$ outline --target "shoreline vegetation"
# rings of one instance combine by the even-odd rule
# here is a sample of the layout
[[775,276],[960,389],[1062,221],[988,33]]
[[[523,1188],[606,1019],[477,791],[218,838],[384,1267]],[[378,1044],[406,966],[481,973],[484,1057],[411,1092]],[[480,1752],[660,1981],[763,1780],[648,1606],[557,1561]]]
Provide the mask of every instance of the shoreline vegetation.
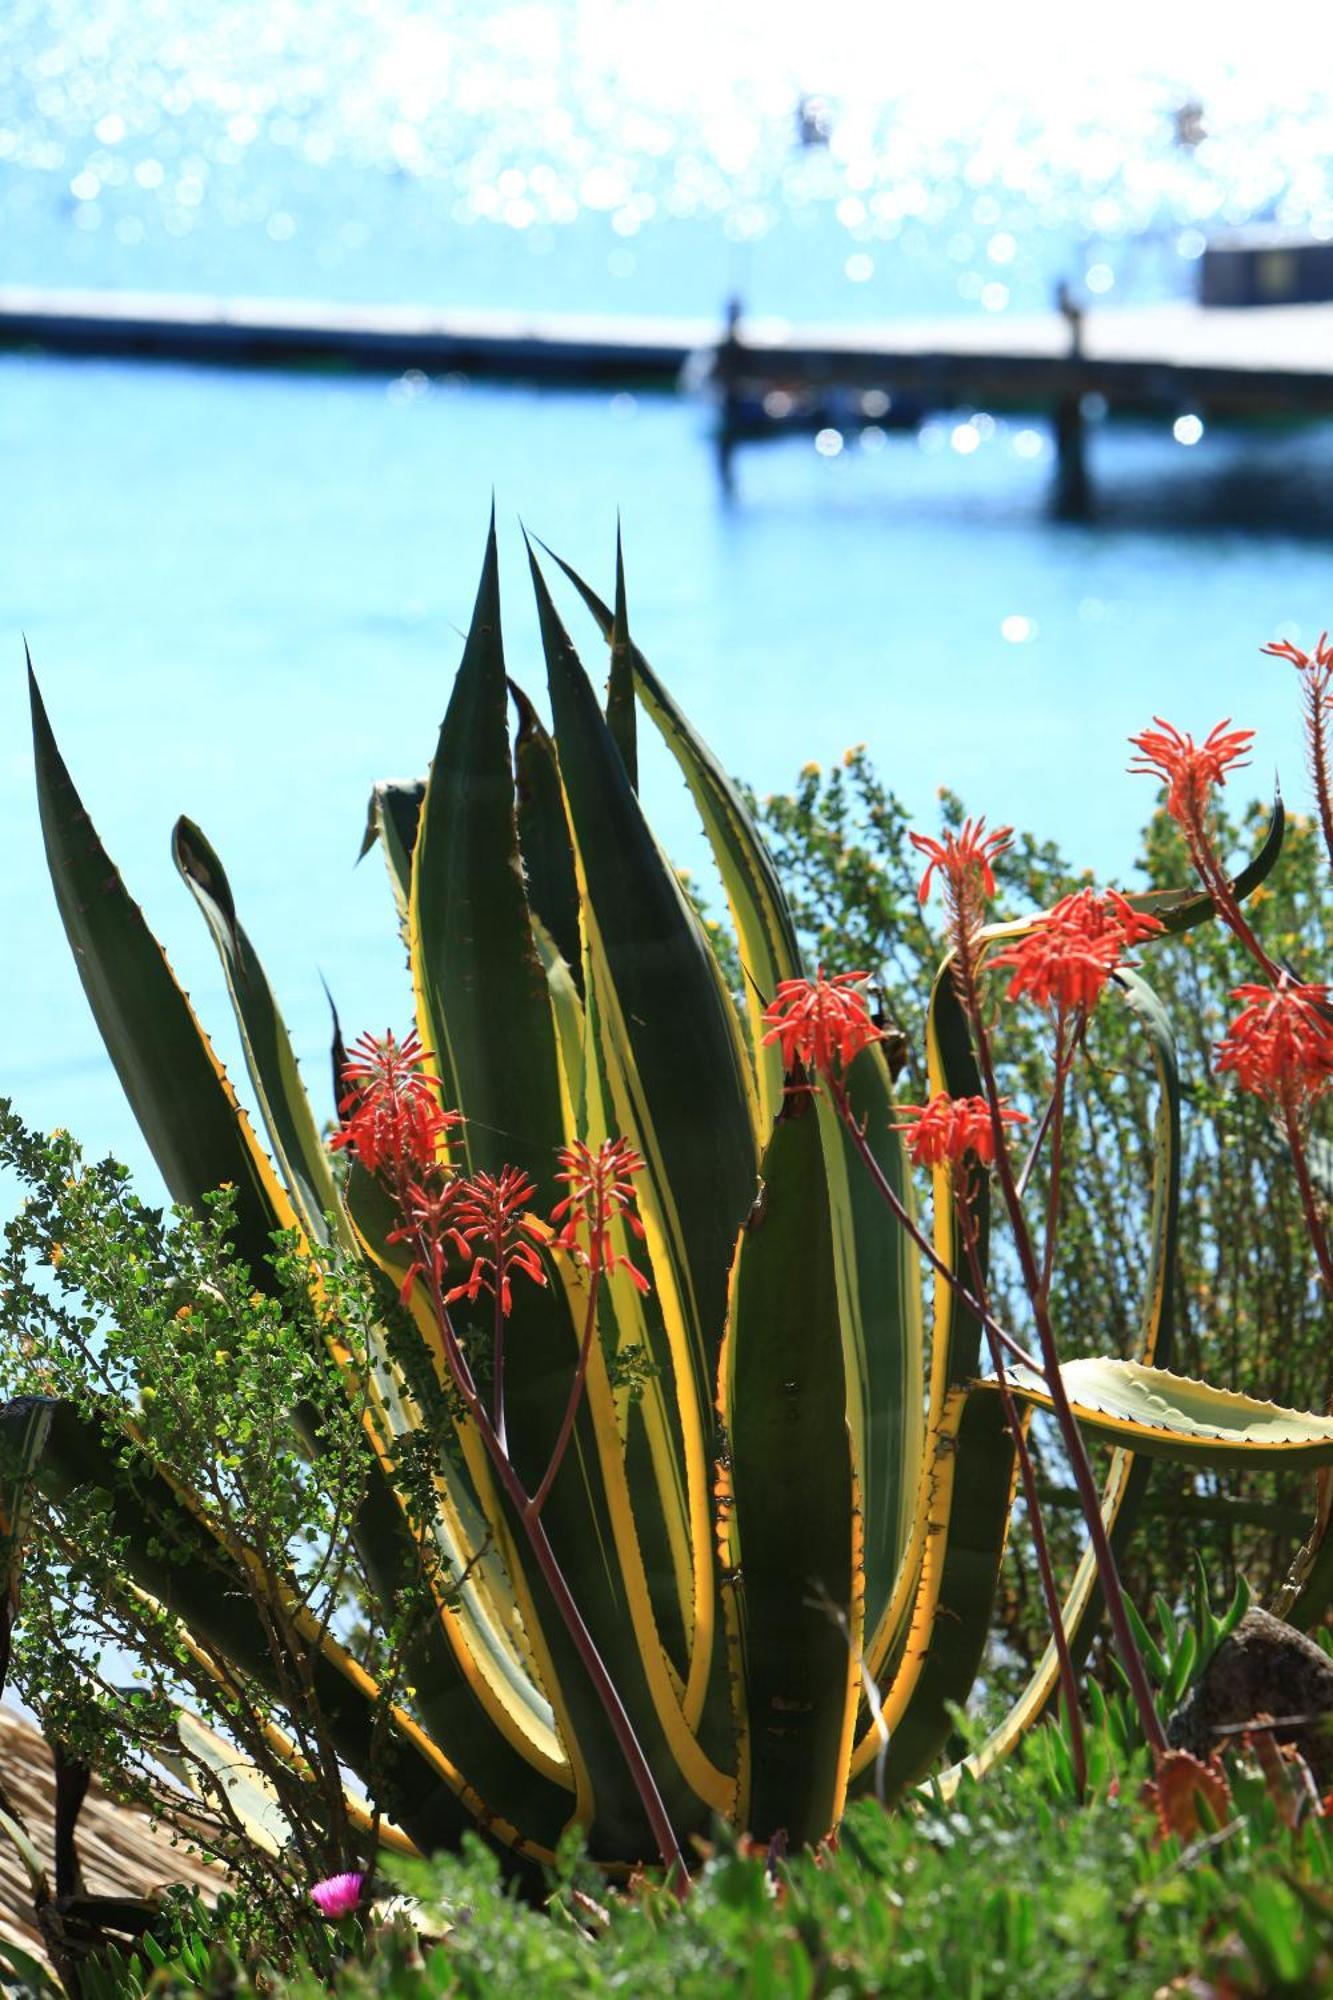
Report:
[[[376,787],[369,814],[410,968],[410,1028],[347,1039],[333,1014],[334,1118],[313,1108],[218,854],[185,818],[172,850],[221,956],[261,1124],[253,1129],[89,817],[32,680],[39,808],[55,895],[100,1031],[175,1204],[165,1215],[137,1199],[124,1169],[0,1115],[0,1161],[27,1189],[0,1262],[1,1667],[58,1746],[55,1881],[2,1798],[0,1825],[29,1874],[51,1965],[69,1994],[586,1991],[797,1993],[1308,1993],[1333,1989],[1333,1856],[1311,1716],[1248,1712],[1212,1729],[1203,1690],[1254,1631],[1251,1593],[1320,1633],[1332,1598],[1327,1095],[1332,1091],[1333,783],[1326,740],[1333,648],[1268,647],[1298,677],[1317,813],[1222,809],[1254,734],[1224,722],[1197,737],[1157,717],[1130,744],[1162,798],[1145,834],[1145,888],[1101,889],[1035,838],[970,817],[945,793],[937,832],[914,829],[861,750],[762,803],[729,780],[633,641],[620,552],[610,604],[555,557],[610,649],[605,696],[586,674],[529,545],[554,730],[507,677],[493,523],[472,623],[427,780]],[[221,1900],[89,1895],[79,1875],[76,1820],[90,1769],[231,1872]],[[638,790],[640,728],[657,730],[685,776],[726,895],[724,918],[699,908],[654,841]]]

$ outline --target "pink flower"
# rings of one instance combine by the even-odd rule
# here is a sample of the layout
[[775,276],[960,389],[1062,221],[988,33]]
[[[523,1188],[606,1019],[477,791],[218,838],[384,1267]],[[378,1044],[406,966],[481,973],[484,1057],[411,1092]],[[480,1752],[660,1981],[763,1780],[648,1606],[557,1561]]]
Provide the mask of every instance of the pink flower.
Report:
[[310,1890],[310,1896],[322,1914],[332,1922],[356,1911],[361,1900],[364,1878],[361,1872],[348,1872],[332,1876],[313,1885]]

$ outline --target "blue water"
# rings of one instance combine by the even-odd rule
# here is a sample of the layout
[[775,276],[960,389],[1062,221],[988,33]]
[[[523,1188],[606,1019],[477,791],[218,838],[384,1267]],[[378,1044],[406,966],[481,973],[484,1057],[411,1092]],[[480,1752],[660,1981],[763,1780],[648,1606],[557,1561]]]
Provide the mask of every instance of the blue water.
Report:
[[[1198,731],[1226,714],[1261,731],[1255,790],[1280,763],[1292,797],[1304,796],[1292,675],[1257,652],[1275,632],[1311,639],[1331,617],[1329,431],[1206,433],[1189,449],[1160,428],[1105,427],[1092,438],[1099,518],[1077,528],[1049,518],[1050,450],[1038,430],[973,411],[822,453],[800,438],[741,453],[735,498],[720,493],[705,412],[672,399],[6,358],[0,361],[0,449],[8,494],[0,554],[1,1084],[32,1119],[144,1162],[84,1003],[45,879],[32,792],[20,663],[26,632],[60,741],[98,827],[234,1069],[235,1046],[213,950],[167,855],[173,817],[187,810],[216,845],[325,1107],[325,974],[349,1029],[403,1022],[409,1003],[386,885],[375,857],[353,868],[370,782],[425,767],[468,619],[492,488],[499,498],[513,672],[539,690],[542,672],[522,568],[518,515],[605,587],[621,509],[636,635],[725,761],[765,792],[861,740],[926,825],[942,783],[979,810],[1048,832],[1105,874],[1126,874],[1151,794],[1124,773],[1126,736],[1158,711]],[[1114,66],[1101,96],[1051,93],[1048,73],[1013,70],[1004,117],[979,118],[994,50],[947,51],[941,25],[929,68],[871,71],[840,17],[883,39],[871,16],[834,7],[816,48],[778,5],[756,56],[749,9],[640,6],[293,7],[28,3],[0,21],[0,212],[6,279],[703,312],[738,285],[757,308],[817,317],[942,307],[998,312],[1041,302],[1057,269],[1138,296],[1188,284],[1206,219],[1266,212],[1329,224],[1327,104],[1287,92],[1280,121],[1261,68],[1163,55],[1151,78]],[[659,758],[648,771],[655,822],[681,861],[702,862],[682,785]],[[834,146],[794,149],[792,107],[804,87],[829,94]],[[1173,145],[1170,106],[1202,90],[1217,136],[1188,153]]]
[[[21,498],[0,548],[0,605],[11,665],[0,678],[0,837],[7,864],[0,885],[7,968],[0,1004],[5,1081],[32,1117],[137,1154],[81,996],[43,875],[25,737],[18,633],[27,632],[57,732],[98,827],[210,1024],[228,1015],[210,944],[166,852],[173,816],[185,809],[210,835],[321,1089],[327,1023],[316,970],[327,976],[348,1025],[402,1021],[408,1002],[385,882],[374,859],[352,868],[369,783],[424,768],[468,617],[492,481],[501,504],[512,671],[537,689],[542,675],[520,559],[516,514],[606,585],[617,502],[624,513],[633,619],[646,649],[728,763],[766,791],[861,739],[927,824],[939,783],[955,785],[977,809],[1039,827],[1107,873],[1131,863],[1148,788],[1123,774],[1126,735],[1158,711],[1199,730],[1227,713],[1261,730],[1260,786],[1277,760],[1301,792],[1292,677],[1256,650],[1278,628],[1311,633],[1328,613],[1327,538],[1218,520],[1203,506],[1197,466],[1155,437],[1110,431],[1097,441],[1111,518],[1082,529],[1047,522],[1044,461],[1021,458],[1000,429],[967,458],[904,438],[829,462],[798,441],[743,457],[736,503],[720,498],[704,422],[672,403],[466,389],[405,393],[401,385],[10,360],[0,365],[0,449]],[[1318,492],[1323,440],[1212,442],[1217,472],[1253,502],[1267,478],[1285,502]],[[658,824],[678,855],[698,860],[683,788],[659,766],[652,786]]]
[[[1056,273],[1100,297],[1185,289],[1207,228],[1262,215],[1333,233],[1333,102],[1324,76],[1281,32],[1256,34],[1252,16],[1119,0],[1113,24],[1050,0],[1016,0],[1006,9],[890,9],[861,0],[607,0],[220,0],[10,0],[0,19],[0,209],[7,279],[502,304],[712,313],[736,289],[758,310],[827,318],[950,308],[996,312],[1046,302]],[[826,145],[798,145],[797,106],[815,97]]]

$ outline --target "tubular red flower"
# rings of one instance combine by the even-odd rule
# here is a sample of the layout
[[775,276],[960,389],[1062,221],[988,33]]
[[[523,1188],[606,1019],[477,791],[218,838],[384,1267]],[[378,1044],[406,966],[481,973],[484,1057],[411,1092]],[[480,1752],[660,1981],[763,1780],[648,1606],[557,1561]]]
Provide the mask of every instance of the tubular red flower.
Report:
[[1157,715],[1157,730],[1147,730],[1128,740],[1139,753],[1128,768],[1132,772],[1156,776],[1168,788],[1167,809],[1174,819],[1191,829],[1202,823],[1214,786],[1224,785],[1228,771],[1246,765],[1254,730],[1229,731],[1229,718],[1215,725],[1202,744],[1196,745],[1192,737]]
[[1330,988],[1325,985],[1298,985],[1283,973],[1276,987],[1245,985],[1233,990],[1232,997],[1247,1003],[1215,1050],[1218,1072],[1233,1072],[1242,1088],[1263,1097],[1281,1108],[1296,1112],[1318,1100],[1333,1082],[1333,1020],[1330,1016]]
[[1319,679],[1326,688],[1333,676],[1333,645],[1326,630],[1320,635],[1313,654],[1307,653],[1288,640],[1267,643],[1261,649],[1261,653],[1290,662],[1300,673],[1312,679]]
[[458,1209],[467,1183],[448,1173],[429,1186],[414,1182],[408,1184],[401,1223],[385,1239],[390,1244],[405,1242],[414,1246],[416,1252],[400,1286],[402,1302],[408,1304],[416,1277],[429,1272],[437,1288],[442,1287],[449,1245],[464,1257],[471,1255],[470,1242],[459,1226]]
[[[989,1104],[984,1097],[951,1098],[947,1092],[938,1092],[923,1106],[905,1104],[898,1107],[908,1118],[890,1128],[904,1134],[906,1146],[914,1165],[930,1167],[961,1163],[970,1152],[983,1167],[995,1163],[994,1131]],[[1030,1122],[1026,1113],[1006,1108],[1002,1099],[1000,1117],[1005,1123],[1024,1124]]]
[[372,1174],[387,1173],[399,1178],[435,1165],[447,1148],[448,1134],[462,1122],[460,1113],[441,1108],[438,1081],[425,1070],[430,1057],[412,1031],[401,1043],[388,1031],[382,1039],[366,1033],[354,1045],[342,1076],[348,1090],[338,1106],[343,1124],[330,1142],[331,1151],[350,1146],[361,1164]]
[[870,1018],[868,999],[860,989],[868,975],[860,971],[827,976],[821,967],[814,979],[783,980],[763,1017],[767,1028],[763,1044],[780,1043],[784,1070],[791,1071],[798,1062],[820,1073],[844,1072],[862,1049],[884,1038]]
[[1158,918],[1138,911],[1117,890],[1101,895],[1089,889],[1063,899],[1035,923],[1029,934],[994,954],[990,964],[1014,968],[1006,996],[1012,1000],[1026,995],[1041,1005],[1052,1005],[1061,1010],[1092,1009],[1112,972],[1122,963],[1127,948],[1164,929]]
[[555,1177],[570,1190],[551,1212],[551,1226],[555,1229],[554,1246],[570,1254],[594,1275],[623,1268],[637,1288],[646,1294],[650,1284],[628,1256],[615,1251],[611,1237],[611,1225],[618,1217],[640,1241],[645,1238],[645,1228],[633,1208],[636,1196],[631,1177],[645,1170],[645,1162],[626,1138],[605,1138],[595,1152],[580,1140],[560,1150],[561,1169]]
[[986,898],[993,898],[996,892],[993,863],[1011,845],[1012,826],[1005,826],[986,834],[984,817],[976,820],[966,819],[959,833],[946,829],[941,840],[909,831],[910,842],[929,859],[918,889],[919,901],[924,904],[928,899],[932,877],[936,869],[940,870],[946,885],[946,896],[951,895],[961,906],[979,888]]
[[483,1171],[457,1183],[450,1236],[473,1260],[469,1278],[446,1293],[445,1304],[466,1296],[473,1303],[483,1289],[498,1297],[502,1314],[507,1317],[512,1309],[511,1275],[520,1272],[541,1287],[548,1281],[537,1249],[547,1241],[542,1225],[523,1213],[536,1195],[536,1186],[524,1172],[506,1165],[497,1178]]

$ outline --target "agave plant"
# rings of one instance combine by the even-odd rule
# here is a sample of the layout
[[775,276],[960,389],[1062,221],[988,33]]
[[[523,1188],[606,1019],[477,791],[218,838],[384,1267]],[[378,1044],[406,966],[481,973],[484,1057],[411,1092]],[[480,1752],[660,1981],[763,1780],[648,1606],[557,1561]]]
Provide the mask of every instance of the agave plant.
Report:
[[[846,1123],[827,1092],[807,1093],[796,1116],[764,1008],[805,970],[781,886],[735,788],[630,639],[620,561],[613,609],[561,564],[610,647],[609,693],[601,704],[532,560],[554,733],[506,675],[493,525],[473,620],[426,782],[375,788],[366,839],[381,844],[410,958],[416,1021],[471,1174],[520,1170],[549,1210],[561,1148],[620,1138],[646,1163],[637,1183],[646,1293],[621,1268],[607,1271],[573,1439],[545,1498],[542,1526],[681,1841],[719,1814],[763,1840],[820,1841],[838,1821],[849,1791],[897,1796],[934,1767],[982,1661],[1015,1489],[1015,1443],[971,1307],[947,1172],[938,1175],[933,1330],[924,1335],[919,1231],[893,1220],[865,1154],[911,1224],[912,1192],[883,1045],[866,1046],[845,1075]],[[387,1337],[371,1354],[367,1497],[350,1532],[387,1597],[421,1558],[392,1478],[393,1441],[422,1422],[417,1383],[436,1378],[436,1324],[382,1184],[360,1163],[335,1176],[278,1010],[216,853],[187,819],[176,826],[173,853],[221,954],[268,1150],[257,1138],[169,966],[97,838],[32,685],[41,824],[59,906],[100,1031],[173,1198],[185,1206],[230,1183],[238,1248],[262,1287],[275,1230],[369,1261],[413,1306],[423,1350],[415,1367]],[[433,1542],[455,1584],[414,1644],[376,1802],[421,1849],[453,1843],[471,1826],[513,1857],[549,1858],[572,1822],[604,1864],[637,1864],[660,1847],[586,1659],[464,1409],[436,1466]],[[1112,1446],[1101,1506],[1113,1543],[1126,1534],[1154,1454],[1217,1468],[1247,1458],[1333,1463],[1333,1424],[1171,1375],[1168,1273],[1177,1215],[1179,1103],[1170,1030],[1144,981],[1125,971],[1113,993],[1135,1016],[1158,1081],[1154,1174],[1137,1357],[1071,1362],[1062,1378],[1083,1432]],[[52,1503],[92,1482],[114,1507],[207,1539],[208,1509],[158,1476],[134,1445],[56,1402],[27,1398],[2,1412],[11,1461]],[[508,1449],[531,1485],[551,1461],[581,1340],[579,1288],[551,1267],[552,1282],[515,1296],[505,1372]],[[700,918],[654,838],[637,793],[638,717],[655,727],[685,776],[724,885],[744,989],[738,1004]],[[246,1622],[245,1593],[191,1593],[164,1572],[148,1529],[130,1543],[135,1586],[172,1603],[208,1646],[269,1690],[281,1722],[281,1682]],[[324,1633],[315,1676],[341,1759],[364,1775],[377,1691],[353,1655]],[[974,1049],[952,979],[942,975],[931,999],[928,1054],[932,1085],[963,1097],[979,1088]],[[1052,1697],[1055,1647],[977,1760],[984,1767]],[[1092,1558],[1070,1580],[1062,1618],[1076,1655],[1098,1614]],[[1209,898],[1181,893],[1154,906],[1177,929],[1208,917]],[[1236,886],[1242,896],[1271,868],[1281,843],[1280,807],[1264,848]],[[1029,1406],[1049,1403],[1049,1383],[1016,1373],[1010,1387]],[[988,1255],[984,1185],[971,1254]]]

